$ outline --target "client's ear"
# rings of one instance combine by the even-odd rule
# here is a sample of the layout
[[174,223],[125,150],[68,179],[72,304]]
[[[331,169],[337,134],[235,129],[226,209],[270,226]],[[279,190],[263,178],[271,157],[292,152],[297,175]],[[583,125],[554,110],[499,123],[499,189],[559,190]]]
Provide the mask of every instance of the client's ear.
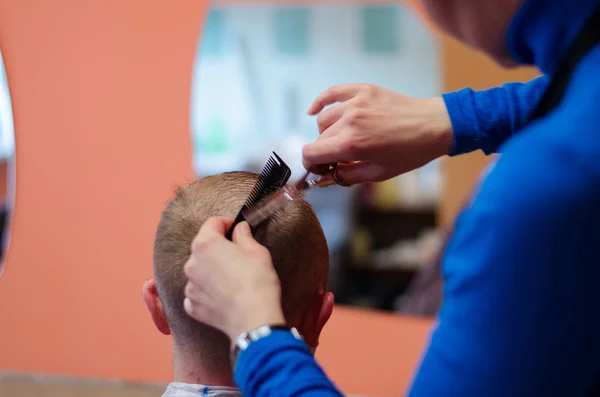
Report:
[[329,319],[332,313],[334,305],[334,296],[332,292],[324,292],[316,295],[311,302],[306,315],[299,330],[303,336],[306,343],[314,352],[319,344],[320,335],[325,325]]
[[171,331],[167,321],[162,302],[158,294],[155,279],[149,279],[143,284],[142,295],[144,301],[158,330],[165,335],[170,335]]

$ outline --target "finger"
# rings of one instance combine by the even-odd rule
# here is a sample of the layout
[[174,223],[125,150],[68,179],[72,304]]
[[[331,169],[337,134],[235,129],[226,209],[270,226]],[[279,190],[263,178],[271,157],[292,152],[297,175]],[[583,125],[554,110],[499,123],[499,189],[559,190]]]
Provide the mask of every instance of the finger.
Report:
[[192,242],[191,249],[192,253],[200,253],[214,246],[221,246],[230,242],[225,237],[225,235],[233,223],[232,219],[224,217],[211,217],[203,224],[198,233]]
[[194,254],[192,254],[188,259],[184,265],[183,268],[184,273],[188,280],[194,281],[200,279],[202,278],[196,273],[199,273],[200,267],[196,266],[196,262]]
[[201,305],[193,302],[189,299],[185,297],[183,304],[185,312],[190,316],[200,322],[206,323],[207,317],[207,310]]
[[[350,165],[358,163],[363,163],[359,161],[352,161],[348,162],[339,162],[335,164],[335,168],[332,169],[330,165],[328,168],[327,172],[324,172],[320,174],[313,173],[316,175],[319,175],[318,181],[320,186],[322,182],[330,182],[337,183],[334,179],[333,177],[335,169],[336,168],[340,168],[341,165]],[[339,179],[339,175],[335,174],[338,176],[338,181]],[[323,186],[328,186],[328,184],[327,184]]]
[[341,104],[331,107],[324,111],[320,113],[317,117],[317,123],[319,131],[319,134],[322,134],[330,127],[336,122],[341,119],[350,102],[346,102]]
[[343,102],[352,98],[360,91],[361,85],[353,84],[346,84],[348,85],[334,86],[321,93],[312,103],[308,110],[308,115],[314,115],[322,111],[324,107],[336,102]]
[[234,220],[230,218],[224,217],[211,217],[204,223],[200,229],[200,233],[221,234],[219,235],[224,236],[231,226],[233,224]]
[[185,287],[184,291],[185,297],[189,299],[193,302],[200,302],[201,290],[201,288],[197,286],[194,282],[188,281],[188,282]]
[[233,232],[232,241],[243,249],[247,250],[251,250],[262,247],[254,238],[252,234],[250,226],[247,222],[242,222],[237,225]]
[[307,171],[309,171],[315,175],[320,175],[327,174],[330,169],[331,169],[329,164],[319,164],[321,165],[316,165],[312,166],[309,170],[307,167]]
[[344,152],[343,148],[344,148],[345,139],[340,136],[333,136],[332,138],[320,139],[303,147],[302,154],[303,158],[302,159],[305,169],[316,174],[321,174],[327,170],[323,166],[323,165],[351,160],[349,153]]
[[192,315],[193,311],[193,305],[189,298],[186,297],[184,300],[183,305],[184,305],[184,309],[188,315]]
[[[370,182],[377,182],[388,179],[385,168],[379,165],[363,162],[357,162],[349,164],[339,164],[336,175],[338,180],[345,185],[352,185]],[[325,175],[321,178],[332,178],[331,174]]]

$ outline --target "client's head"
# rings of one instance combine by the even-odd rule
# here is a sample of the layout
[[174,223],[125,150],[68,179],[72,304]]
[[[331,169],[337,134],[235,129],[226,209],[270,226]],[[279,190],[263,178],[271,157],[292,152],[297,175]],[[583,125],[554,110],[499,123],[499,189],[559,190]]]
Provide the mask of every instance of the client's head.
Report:
[[[183,307],[184,290],[187,280],[182,269],[189,256],[192,242],[203,223],[212,216],[235,217],[257,181],[258,175],[246,172],[231,172],[203,178],[178,191],[163,212],[156,234],[154,249],[154,280],[147,281],[143,288],[143,296],[158,329],[165,334],[172,334],[177,379],[177,366],[182,365],[181,371],[185,371],[188,383],[191,372],[201,372],[192,376],[194,383],[210,383],[224,382],[231,377],[229,358],[230,341],[224,334],[207,325],[198,322],[186,314]],[[321,227],[310,205],[302,199],[292,201],[278,214],[259,226],[255,234],[255,239],[269,250],[281,283],[283,312],[289,325],[297,327],[310,346],[317,347],[320,333],[333,308],[333,295],[327,291],[329,265],[327,244]]]

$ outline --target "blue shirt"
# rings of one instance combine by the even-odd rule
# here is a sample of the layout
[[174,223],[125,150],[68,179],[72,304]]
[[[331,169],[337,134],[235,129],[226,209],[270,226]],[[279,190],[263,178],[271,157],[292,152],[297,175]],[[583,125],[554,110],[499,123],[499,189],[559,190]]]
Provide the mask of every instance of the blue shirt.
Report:
[[[544,77],[525,85],[512,84],[480,93],[465,90],[445,96],[454,129],[456,154],[482,148],[487,154],[498,150],[502,154],[469,205],[457,219],[454,235],[448,246],[442,265],[445,280],[444,299],[430,343],[409,393],[409,397],[542,396],[592,396],[591,387],[600,376],[600,317],[596,312],[600,302],[600,113],[600,47],[596,47],[579,64],[560,106],[544,118],[532,123],[526,121],[547,83]],[[244,394],[251,397],[282,396],[341,396],[320,370],[307,349],[286,333],[275,333],[241,354],[234,376]],[[553,74],[558,62],[589,15],[600,5],[600,0],[526,0],[511,23],[507,36],[508,47],[515,59],[524,64],[535,64],[547,77]]]

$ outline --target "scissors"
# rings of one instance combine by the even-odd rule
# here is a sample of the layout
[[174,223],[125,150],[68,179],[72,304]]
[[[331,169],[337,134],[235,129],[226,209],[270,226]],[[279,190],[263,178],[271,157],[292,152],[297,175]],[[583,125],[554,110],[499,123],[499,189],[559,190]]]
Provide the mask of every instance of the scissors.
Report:
[[335,163],[329,165],[329,172],[325,174],[330,177],[325,177],[322,176],[316,179],[308,179],[312,174],[309,170],[293,185],[300,191],[306,190],[314,187],[325,187],[330,186],[336,184],[343,187],[350,187],[354,185],[349,185],[341,181],[337,174],[339,164],[348,164],[346,163]]

